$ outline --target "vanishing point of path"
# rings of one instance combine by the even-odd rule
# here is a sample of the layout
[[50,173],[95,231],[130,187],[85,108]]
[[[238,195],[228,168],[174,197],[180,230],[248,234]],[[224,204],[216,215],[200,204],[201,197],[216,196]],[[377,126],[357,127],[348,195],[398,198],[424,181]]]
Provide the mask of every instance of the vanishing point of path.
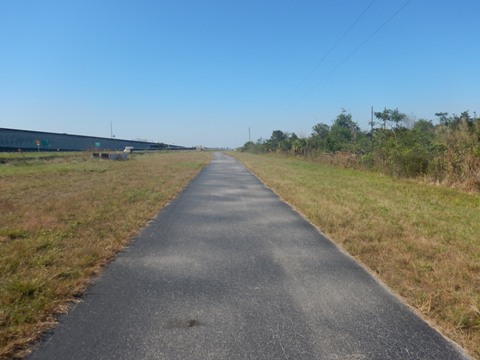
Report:
[[91,286],[86,295],[39,344],[37,349],[28,359],[116,360],[165,359],[171,360],[204,359],[323,359],[327,360],[396,359],[467,359],[463,352],[421,320],[351,258],[341,252],[312,226],[283,202],[237,161],[225,155],[215,154],[213,162],[169,205],[149,225]]

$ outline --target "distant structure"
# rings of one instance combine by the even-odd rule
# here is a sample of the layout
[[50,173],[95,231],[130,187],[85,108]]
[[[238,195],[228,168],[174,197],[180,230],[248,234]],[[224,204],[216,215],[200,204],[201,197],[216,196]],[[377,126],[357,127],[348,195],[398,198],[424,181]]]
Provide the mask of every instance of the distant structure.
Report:
[[135,150],[187,150],[192,148],[168,144],[151,142],[87,136],[34,131],[13,129],[0,128],[0,151],[4,152],[21,151],[83,151],[87,150],[100,151],[104,151],[108,150],[115,151],[123,151],[126,147]]

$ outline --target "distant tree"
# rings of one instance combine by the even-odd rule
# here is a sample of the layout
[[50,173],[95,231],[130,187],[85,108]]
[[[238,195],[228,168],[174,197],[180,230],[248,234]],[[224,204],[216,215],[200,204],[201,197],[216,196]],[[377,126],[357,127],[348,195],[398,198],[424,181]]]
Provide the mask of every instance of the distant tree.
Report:
[[[437,181],[453,184],[465,184],[469,188],[480,190],[480,121],[475,113],[471,117],[468,110],[458,115],[439,112],[434,115],[440,120],[437,126],[429,120],[423,119],[417,120],[413,117],[408,117],[397,109],[385,109],[374,114],[382,126],[375,128],[368,132],[361,130],[350,114],[344,110],[336,117],[331,126],[319,122],[312,127],[312,133],[308,139],[279,130],[274,131],[268,140],[259,139],[256,143],[248,142],[239,150],[257,153],[271,151],[302,155],[316,156],[324,152],[334,153],[338,151],[347,152],[353,155],[346,157],[342,154],[338,159],[347,159],[347,166],[363,166],[397,176],[407,177],[426,176]],[[329,155],[326,159],[333,159]]]
[[359,125],[352,120],[352,115],[347,113],[344,109],[335,120],[330,129],[330,138],[332,146],[333,151],[343,150],[344,151],[353,150],[357,136],[360,131]]
[[439,119],[439,123],[442,125],[448,126],[450,121],[450,119],[448,117],[448,113],[446,112],[437,112],[439,113],[435,113],[435,117],[436,115]]
[[330,128],[329,127],[327,124],[321,123],[317,123],[319,124],[314,125],[312,129],[313,131],[312,136],[317,136],[322,139],[326,139],[328,137]]
[[260,138],[255,143],[251,141],[247,142],[240,148],[238,150],[242,152],[258,153],[262,153],[266,152],[266,150],[265,141],[261,138]]
[[433,136],[434,134],[434,130],[435,128],[431,121],[423,119],[419,119],[421,120],[416,121],[411,129],[415,131],[415,132],[428,134]]
[[268,151],[275,151],[280,150],[285,147],[283,143],[288,142],[288,134],[280,130],[275,130],[274,132],[273,130],[271,137],[266,142],[266,146]]
[[386,129],[387,120],[388,122],[390,117],[389,110],[385,109],[381,112],[375,112],[374,115],[376,118],[383,122],[383,129]]
[[253,148],[255,147],[255,144],[251,141],[247,142],[239,149],[242,152],[253,152]]
[[405,121],[407,117],[406,114],[399,112],[398,108],[393,110],[385,108],[382,112],[375,112],[374,114],[376,118],[382,121],[383,125],[383,129],[386,129],[387,125],[389,122],[393,123],[395,128],[399,128],[401,127],[401,123]]
[[317,123],[319,124],[314,125],[312,129],[313,131],[310,138],[308,140],[308,148],[311,149],[326,151],[330,151],[331,150],[329,146],[330,128],[327,124],[321,123]]
[[401,123],[405,121],[407,117],[406,114],[399,112],[398,107],[397,109],[388,111],[390,112],[390,121],[394,123],[396,128],[397,128],[401,127]]
[[290,148],[293,154],[302,154],[306,150],[307,144],[307,140],[304,138],[300,138],[294,133],[290,136],[289,140],[290,144]]

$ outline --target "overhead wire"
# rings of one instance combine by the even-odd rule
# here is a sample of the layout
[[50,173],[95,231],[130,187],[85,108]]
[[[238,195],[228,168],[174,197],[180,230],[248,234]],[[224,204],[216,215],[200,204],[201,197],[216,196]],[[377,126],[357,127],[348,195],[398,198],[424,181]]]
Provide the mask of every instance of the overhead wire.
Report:
[[372,38],[385,26],[397,16],[403,9],[409,5],[413,0],[407,0],[402,6],[385,21],[374,31],[361,43],[342,60],[328,73],[322,78],[312,87],[303,94],[303,95],[294,105],[298,104],[302,100],[312,91],[316,88],[346,62],[360,49]]
[[277,108],[278,109],[282,107],[301,86],[316,70],[323,62],[335,49],[340,43],[350,32],[354,27],[361,19],[371,7],[374,4],[375,0],[372,0],[368,5],[362,12],[351,24],[347,29],[336,41],[322,57],[304,77],[296,86],[287,96],[281,103]]

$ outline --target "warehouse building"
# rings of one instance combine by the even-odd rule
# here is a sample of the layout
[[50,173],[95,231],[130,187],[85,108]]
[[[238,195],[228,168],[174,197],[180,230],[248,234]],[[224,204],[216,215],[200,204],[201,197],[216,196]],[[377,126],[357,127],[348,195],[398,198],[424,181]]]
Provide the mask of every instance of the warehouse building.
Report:
[[98,137],[34,131],[13,129],[0,128],[0,151],[6,152],[17,151],[83,151],[87,150],[98,151],[122,151],[126,148],[137,150],[163,150],[169,149],[174,150],[189,149],[184,147],[159,143]]

